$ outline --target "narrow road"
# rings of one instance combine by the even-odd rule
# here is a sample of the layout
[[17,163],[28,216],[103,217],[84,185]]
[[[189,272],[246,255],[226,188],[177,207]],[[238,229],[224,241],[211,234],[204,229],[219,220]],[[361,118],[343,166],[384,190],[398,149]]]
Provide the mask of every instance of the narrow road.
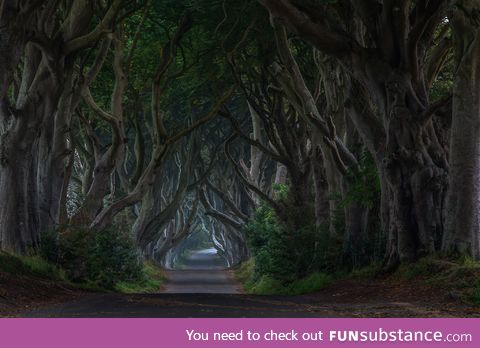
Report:
[[209,249],[192,252],[185,261],[184,267],[180,270],[172,270],[166,271],[167,281],[163,293],[189,294],[206,294],[210,293],[219,294],[237,294],[241,293],[241,285],[236,282],[231,271],[225,269],[224,261],[216,253],[214,249]]

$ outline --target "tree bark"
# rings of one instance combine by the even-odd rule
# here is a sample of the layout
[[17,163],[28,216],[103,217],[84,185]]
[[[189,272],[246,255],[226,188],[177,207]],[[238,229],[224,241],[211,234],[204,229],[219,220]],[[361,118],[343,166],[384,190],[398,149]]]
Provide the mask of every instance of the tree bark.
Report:
[[455,12],[452,21],[454,33],[458,67],[456,71],[453,98],[453,115],[451,132],[450,155],[450,174],[446,213],[446,224],[443,245],[443,251],[470,255],[478,259],[480,258],[480,221],[479,217],[480,207],[480,31],[478,17],[480,10],[480,1],[476,0],[456,2]]
[[[36,186],[36,159],[33,149],[35,145],[38,125],[34,118],[18,113],[10,128],[0,136],[0,250],[22,253],[31,247],[35,247],[38,241],[37,197]],[[34,115],[32,110],[28,110],[33,113],[29,116]]]
[[[28,1],[2,1],[0,39],[0,77],[1,81],[0,102],[1,106],[0,119],[0,248],[23,253],[38,242],[40,233],[57,225],[59,221],[60,205],[62,200],[65,175],[65,160],[68,156],[67,135],[70,125],[72,92],[73,66],[77,51],[81,48],[91,45],[101,37],[118,9],[119,1],[115,1],[116,9],[109,11],[109,18],[102,20],[101,30],[95,31],[96,35],[81,36],[88,31],[94,17],[90,1],[73,1],[70,11],[60,12],[58,2]],[[21,73],[21,81],[18,89],[13,87],[15,103],[10,104],[8,92],[14,72],[18,67],[23,57],[23,68],[19,69]],[[76,40],[80,35],[82,40],[76,41],[75,49],[63,52],[63,48]]]

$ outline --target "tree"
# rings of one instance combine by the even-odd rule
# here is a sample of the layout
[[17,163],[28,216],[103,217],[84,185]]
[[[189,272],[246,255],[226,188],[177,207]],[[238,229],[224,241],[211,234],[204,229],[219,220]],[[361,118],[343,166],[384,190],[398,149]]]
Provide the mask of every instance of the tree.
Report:
[[480,57],[480,1],[456,1],[454,5],[454,12],[451,18],[453,28],[456,54],[456,68],[453,98],[453,108],[450,149],[450,167],[449,186],[447,199],[445,232],[443,240],[443,249],[448,252],[467,253],[476,258],[480,259],[480,222],[479,218],[480,200]]
[[[77,0],[64,3],[53,1],[2,2],[2,46],[1,59],[8,64],[2,64],[2,86],[0,118],[0,225],[0,247],[4,250],[23,252],[28,248],[36,245],[40,233],[54,227],[59,222],[60,203],[64,193],[67,168],[65,164],[72,150],[69,144],[70,119],[78,104],[79,92],[90,79],[76,80],[75,63],[83,51],[91,47],[109,32],[124,2],[116,0],[105,7],[88,0]],[[20,74],[13,78],[18,67]],[[91,75],[97,73],[93,68]]]
[[[443,56],[430,54],[433,42],[443,38],[438,31],[444,24],[447,2],[408,1],[368,2],[350,1],[327,5],[284,0],[259,0],[269,11],[272,16],[285,23],[288,28],[323,52],[339,60],[363,89],[373,105],[377,107],[376,113],[357,113],[354,122],[365,144],[374,144],[376,148],[371,149],[379,170],[382,186],[384,218],[383,224],[389,235],[386,262],[386,269],[394,267],[401,261],[413,260],[423,254],[434,252],[437,248],[437,236],[443,232],[442,207],[447,185],[448,164],[446,151],[441,136],[442,130],[437,119],[437,111],[449,101],[448,97],[437,103],[431,103],[429,91],[440,66],[444,63]],[[443,52],[450,48],[446,44]]]

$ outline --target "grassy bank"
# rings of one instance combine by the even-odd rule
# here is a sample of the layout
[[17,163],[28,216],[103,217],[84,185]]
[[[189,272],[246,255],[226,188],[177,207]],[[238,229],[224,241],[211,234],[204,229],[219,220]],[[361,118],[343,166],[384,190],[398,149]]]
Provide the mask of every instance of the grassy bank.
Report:
[[250,294],[265,295],[298,295],[310,293],[317,291],[327,286],[332,281],[332,277],[323,273],[316,272],[311,274],[304,278],[300,279],[288,284],[285,284],[269,276],[263,276],[258,279],[255,279],[254,274],[254,260],[252,259],[239,266],[235,273],[237,280],[242,283],[245,291]]
[[144,276],[142,280],[135,282],[120,282],[116,284],[115,289],[120,292],[125,293],[154,293],[158,292],[165,280],[165,276],[163,270],[156,265],[151,262],[145,262],[143,270]]
[[126,281],[116,283],[113,289],[106,289],[93,281],[83,282],[72,281],[66,274],[65,270],[49,262],[38,256],[21,256],[0,252],[0,272],[13,277],[18,277],[31,278],[33,282],[36,280],[42,280],[63,283],[69,287],[92,291],[116,291],[124,293],[153,293],[159,290],[164,280],[164,275],[162,270],[152,263],[148,262],[144,263],[142,271],[143,276],[134,281]]
[[415,263],[407,264],[402,265],[392,276],[398,278],[415,282],[420,282],[426,285],[432,286],[444,292],[451,298],[467,303],[472,303],[476,305],[480,305],[480,262],[467,257],[459,259],[446,259],[429,257],[421,259]]
[[332,275],[321,273],[313,273],[307,277],[286,285],[272,278],[265,276],[255,279],[254,272],[254,260],[249,260],[238,267],[235,273],[237,280],[242,283],[246,292],[252,294],[265,294],[296,295],[316,292],[324,288],[347,280],[351,283],[360,283],[377,282],[401,287],[405,285],[414,285],[424,289],[431,289],[442,294],[445,298],[468,304],[480,305],[480,263],[469,258],[453,259],[448,259],[437,257],[422,258],[415,263],[403,264],[394,273],[386,275],[382,273],[380,264],[373,264],[365,268],[357,269],[347,273],[339,273]]

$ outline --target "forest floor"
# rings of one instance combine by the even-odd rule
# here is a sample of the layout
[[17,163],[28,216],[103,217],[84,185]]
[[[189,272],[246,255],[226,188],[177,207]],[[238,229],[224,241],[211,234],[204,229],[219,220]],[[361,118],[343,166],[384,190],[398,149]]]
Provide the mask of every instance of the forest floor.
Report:
[[[215,268],[207,270],[202,268],[207,261],[203,259],[204,264],[189,270],[167,271],[167,284],[156,294],[84,293],[52,285],[44,284],[39,288],[32,288],[32,285],[21,282],[16,285],[21,294],[25,286],[28,292],[35,292],[54,300],[35,303],[9,314],[24,317],[148,317],[152,318],[181,317],[480,317],[480,308],[462,301],[460,297],[450,290],[439,288],[437,284],[429,284],[418,278],[408,279],[403,277],[369,278],[352,277],[335,281],[328,286],[314,294],[295,296],[250,295],[242,293],[232,274],[232,271]],[[48,296],[48,286],[51,286],[52,293]]]

